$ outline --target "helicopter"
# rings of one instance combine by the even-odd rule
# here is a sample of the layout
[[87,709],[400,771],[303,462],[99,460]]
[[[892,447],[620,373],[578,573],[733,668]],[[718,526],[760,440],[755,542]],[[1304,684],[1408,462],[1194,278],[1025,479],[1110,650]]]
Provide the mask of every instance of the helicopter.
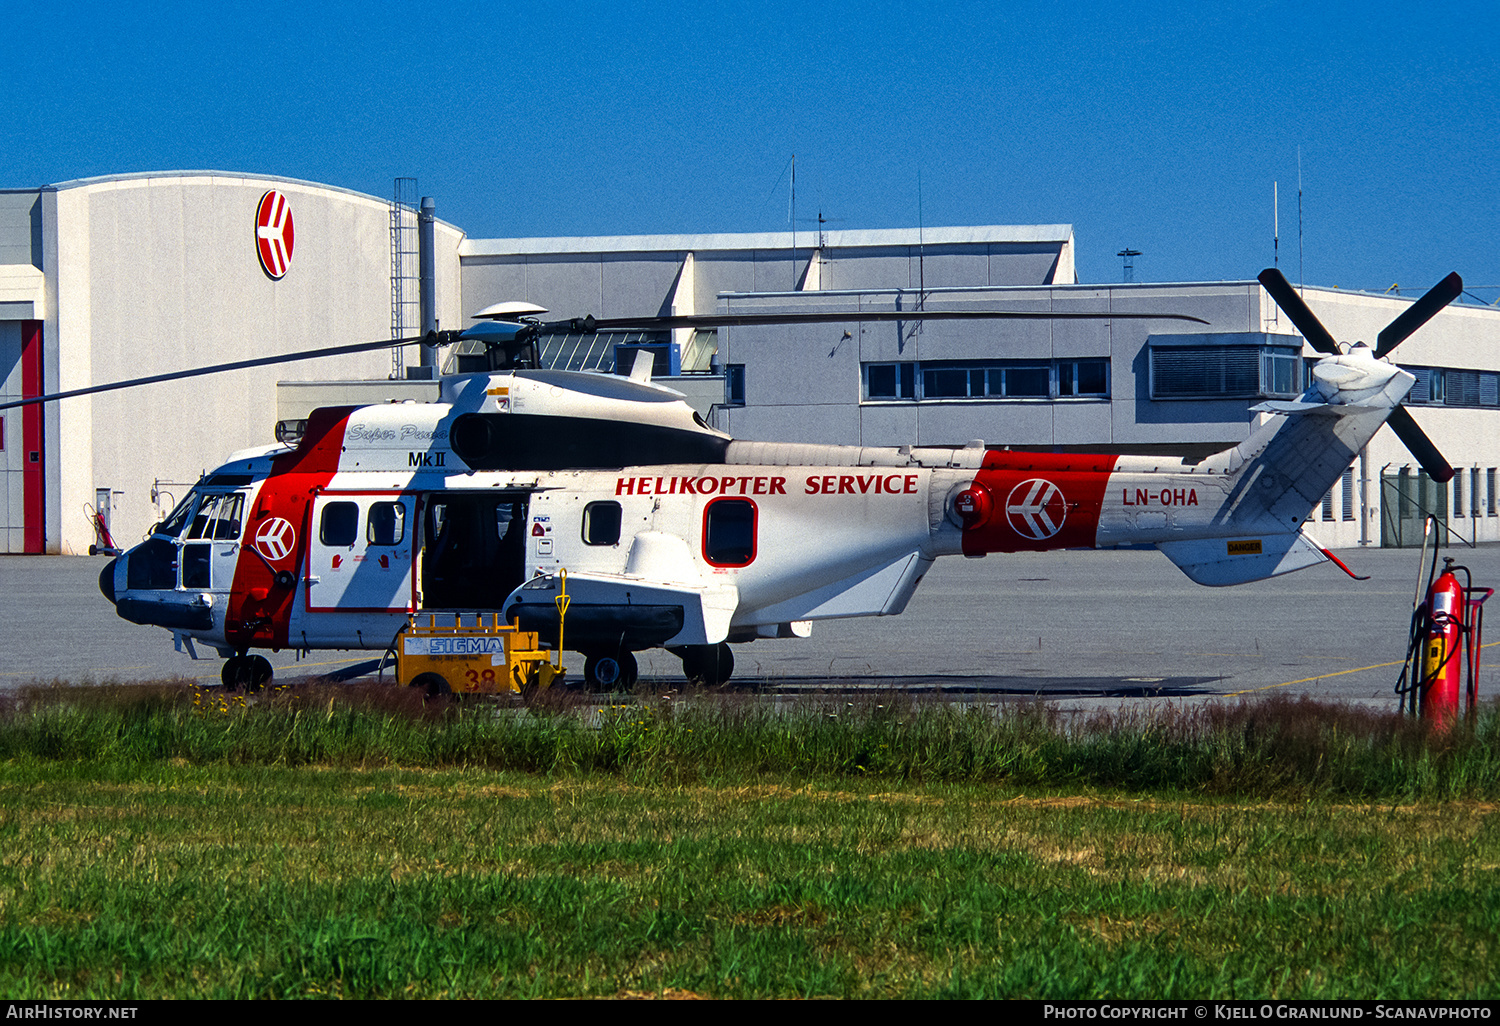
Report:
[[[650,355],[642,352],[628,375],[539,369],[535,343],[542,332],[920,319],[1131,317],[1202,321],[1185,315],[943,311],[716,315],[540,321],[541,307],[507,302],[481,311],[479,325],[396,341],[435,347],[466,341],[484,350],[485,371],[442,377],[438,402],[320,408],[279,444],[235,453],[201,479],[146,540],[111,560],[100,573],[99,589],[126,621],[165,628],[196,659],[195,641],[220,653],[224,685],[256,689],[271,680],[272,666],[256,649],[388,649],[414,613],[493,613],[558,645],[558,594],[567,587],[567,648],[584,654],[583,684],[593,690],[628,689],[639,674],[634,652],[661,647],[681,658],[686,678],[712,687],[731,679],[734,645],[761,639],[809,637],[814,620],[900,614],[937,557],[1083,548],[1155,547],[1196,583],[1220,587],[1269,578],[1328,561],[1356,575],[1303,529],[1315,505],[1386,422],[1436,481],[1447,481],[1454,471],[1400,403],[1416,380],[1385,357],[1462,292],[1461,278],[1452,273],[1366,344],[1340,347],[1278,270],[1267,269],[1257,279],[1320,356],[1302,398],[1254,406],[1265,416],[1242,443],[1198,462],[1145,456],[1011,452],[975,442],[959,447],[867,447],[738,440],[710,426],[675,391],[651,381]],[[240,368],[392,346],[381,340],[156,375],[24,400],[37,402]]]

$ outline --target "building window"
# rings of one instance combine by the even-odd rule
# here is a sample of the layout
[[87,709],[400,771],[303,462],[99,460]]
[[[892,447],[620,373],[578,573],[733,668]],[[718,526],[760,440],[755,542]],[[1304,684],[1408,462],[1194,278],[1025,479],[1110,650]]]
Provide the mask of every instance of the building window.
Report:
[[1472,517],[1477,518],[1481,515],[1480,502],[1480,471],[1478,467],[1470,469],[1470,490],[1471,512]]
[[986,396],[986,374],[985,370],[956,367],[923,368],[922,379],[922,393],[924,398],[931,399],[982,397]]
[[916,374],[916,364],[911,362],[897,363],[873,363],[865,365],[866,388],[865,397],[870,400],[912,400],[916,398],[915,384]]
[[1342,476],[1343,487],[1342,504],[1342,520],[1347,521],[1355,521],[1354,471],[1352,467],[1346,469]]
[[1417,379],[1404,402],[1415,405],[1440,405],[1471,408],[1500,408],[1500,372],[1430,367],[1404,367]]
[[1000,399],[1107,398],[1109,394],[1109,360],[1101,358],[1042,362],[994,361],[872,363],[864,365],[864,398],[869,401]]
[[1287,347],[1219,345],[1215,346],[1154,346],[1150,348],[1151,393],[1152,399],[1197,398],[1219,398],[1294,397],[1300,394],[1300,361],[1297,350]]
[[1051,395],[1050,368],[1046,366],[1034,366],[1032,367],[1007,367],[997,372],[993,371],[989,372],[989,377],[994,378],[998,372],[1003,382],[1003,395],[1007,397],[1024,398],[1047,398]]
[[1465,509],[1463,495],[1463,475],[1460,471],[1455,473],[1452,480],[1453,500],[1453,515],[1458,518],[1465,517]]
[[745,406],[745,364],[725,364],[724,383],[725,391],[724,406]]
[[1486,472],[1487,515],[1493,517],[1497,515],[1496,472],[1496,468],[1488,468]]
[[1109,361],[1102,359],[1091,359],[1087,360],[1066,360],[1057,362],[1058,388],[1058,395],[1062,397],[1073,396],[1104,396],[1108,394],[1108,381]]
[[1301,373],[1301,361],[1297,350],[1272,348],[1262,351],[1261,388],[1263,393],[1272,395],[1291,396],[1300,395],[1302,390]]
[[1329,490],[1324,496],[1321,503],[1321,519],[1326,522],[1334,520],[1334,500],[1333,489],[1331,486]]

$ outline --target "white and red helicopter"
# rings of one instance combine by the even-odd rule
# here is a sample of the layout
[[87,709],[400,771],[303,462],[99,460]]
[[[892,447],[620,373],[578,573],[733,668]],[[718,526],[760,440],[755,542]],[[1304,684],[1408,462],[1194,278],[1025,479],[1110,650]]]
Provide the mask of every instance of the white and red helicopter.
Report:
[[[1272,415],[1235,447],[1196,463],[1135,456],[1024,453],[981,448],[881,448],[740,441],[708,426],[675,391],[652,384],[643,365],[629,377],[534,369],[539,331],[885,319],[1013,317],[1017,314],[957,312],[721,316],[537,322],[539,308],[499,307],[501,319],[423,339],[429,345],[468,339],[488,346],[489,372],[445,377],[438,401],[319,409],[296,442],[237,453],[201,480],[150,537],[104,567],[99,587],[124,619],[169,629],[180,646],[204,643],[224,655],[223,682],[257,688],[271,678],[271,665],[254,649],[387,649],[412,612],[496,612],[557,642],[556,594],[566,570],[566,646],[585,655],[584,683],[599,690],[633,685],[637,651],[661,646],[681,656],[688,679],[717,685],[732,673],[731,643],[808,636],[813,620],[900,613],[937,556],[1152,545],[1201,585],[1224,586],[1268,578],[1329,560],[1350,571],[1303,531],[1312,510],[1383,423],[1388,422],[1434,479],[1447,481],[1453,471],[1400,404],[1415,378],[1383,358],[1462,291],[1452,274],[1382,331],[1376,345],[1340,348],[1278,271],[1266,270],[1258,279],[1322,357],[1302,398],[1255,407]],[[389,346],[389,340],[162,375],[42,397],[40,401],[221,370]]]

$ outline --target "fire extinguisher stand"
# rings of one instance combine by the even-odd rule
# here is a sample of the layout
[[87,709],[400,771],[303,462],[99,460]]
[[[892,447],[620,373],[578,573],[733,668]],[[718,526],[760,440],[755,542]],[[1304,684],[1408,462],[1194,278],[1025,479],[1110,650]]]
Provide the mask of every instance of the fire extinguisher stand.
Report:
[[[1475,715],[1477,706],[1477,685],[1482,646],[1482,615],[1484,603],[1495,590],[1471,586],[1470,570],[1446,556],[1441,574],[1438,570],[1437,518],[1429,517],[1424,526],[1424,538],[1406,660],[1395,690],[1401,698],[1401,709],[1433,723],[1439,729],[1445,729],[1458,715],[1461,681],[1467,717]],[[1434,547],[1425,591],[1421,589],[1421,565],[1425,562],[1429,537]]]

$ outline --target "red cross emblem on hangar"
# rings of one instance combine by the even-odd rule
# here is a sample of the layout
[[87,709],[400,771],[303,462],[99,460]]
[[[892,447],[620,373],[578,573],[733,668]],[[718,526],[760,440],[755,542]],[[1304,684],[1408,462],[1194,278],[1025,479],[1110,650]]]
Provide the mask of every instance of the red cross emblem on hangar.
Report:
[[266,274],[274,280],[281,279],[288,269],[294,246],[294,223],[287,198],[280,191],[270,190],[263,195],[258,206],[256,220],[256,244],[260,262]]
[[1058,487],[1050,481],[1034,478],[1020,482],[1010,491],[1005,508],[1009,525],[1020,535],[1038,541],[1052,537],[1061,530],[1067,514],[1066,500]]

